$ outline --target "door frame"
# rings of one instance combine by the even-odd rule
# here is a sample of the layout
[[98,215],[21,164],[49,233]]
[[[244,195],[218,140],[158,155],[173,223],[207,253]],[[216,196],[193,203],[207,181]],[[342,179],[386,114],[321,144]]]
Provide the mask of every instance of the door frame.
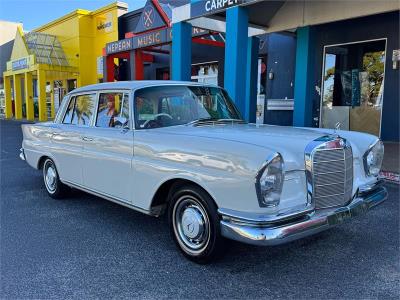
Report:
[[324,85],[324,78],[325,62],[326,48],[330,47],[346,45],[366,43],[368,42],[381,41],[385,40],[385,47],[384,62],[383,77],[383,81],[384,87],[383,85],[382,100],[382,105],[380,115],[379,134],[379,138],[381,137],[382,121],[382,116],[384,100],[384,92],[386,72],[386,68],[387,48],[387,37],[382,37],[384,38],[378,38],[365,40],[361,40],[350,42],[344,43],[340,43],[325,45],[323,47],[322,65],[321,80],[320,101],[319,124],[319,128],[322,128],[322,112]]

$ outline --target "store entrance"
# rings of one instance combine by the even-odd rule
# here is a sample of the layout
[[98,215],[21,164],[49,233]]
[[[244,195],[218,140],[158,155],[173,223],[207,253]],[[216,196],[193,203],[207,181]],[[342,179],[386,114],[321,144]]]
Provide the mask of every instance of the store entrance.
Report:
[[385,74],[384,70],[386,49],[386,39],[329,46],[324,47],[323,83],[321,97],[321,127],[326,128],[334,128],[339,121],[341,129],[359,131],[370,133],[378,136],[380,135],[381,115],[383,100],[384,78]]

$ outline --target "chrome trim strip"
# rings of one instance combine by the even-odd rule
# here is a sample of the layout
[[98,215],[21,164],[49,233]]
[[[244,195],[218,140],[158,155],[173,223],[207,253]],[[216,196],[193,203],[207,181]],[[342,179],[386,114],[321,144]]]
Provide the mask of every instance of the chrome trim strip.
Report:
[[369,210],[385,201],[387,197],[387,192],[384,187],[380,187],[363,197],[355,198],[351,203],[343,207],[335,208],[321,209],[307,215],[300,219],[289,220],[285,223],[265,224],[260,222],[256,224],[244,221],[238,222],[232,219],[223,219],[220,221],[221,229],[221,233],[224,237],[249,244],[264,246],[269,246],[282,244],[308,236],[315,234],[343,223],[357,216],[365,214]]
[[338,194],[333,194],[321,196],[316,197],[318,198],[322,198],[336,196],[343,195],[346,193],[336,193]]
[[297,207],[284,212],[275,215],[271,215],[255,213],[242,212],[224,208],[219,208],[218,212],[221,216],[223,220],[231,220],[239,223],[256,224],[254,225],[267,224],[274,224],[297,218],[311,213],[314,209],[300,209]]
[[107,194],[92,190],[85,187],[81,185],[70,182],[69,181],[61,180],[63,183],[69,186],[83,191],[93,195],[110,201],[132,209],[150,216],[159,216],[161,213],[161,209],[159,209],[147,210],[133,205],[122,200],[123,199],[116,198]]
[[20,148],[20,152],[19,156],[21,160],[26,161],[26,159],[25,155],[24,150],[23,148]]

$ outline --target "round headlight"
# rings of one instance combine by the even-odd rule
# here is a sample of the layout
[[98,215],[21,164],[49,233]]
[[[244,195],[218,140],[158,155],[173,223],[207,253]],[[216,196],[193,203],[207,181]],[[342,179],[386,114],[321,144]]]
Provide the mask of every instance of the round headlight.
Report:
[[383,141],[377,140],[377,141],[373,143],[365,153],[363,157],[364,159],[364,168],[366,175],[371,176],[378,176],[382,165],[384,153],[384,146],[382,142]]
[[278,152],[272,156],[272,157],[268,159],[260,169],[257,174],[256,179],[256,189],[259,203],[260,207],[274,207],[280,204],[280,198],[282,190],[284,178],[283,164],[284,164],[282,156]]

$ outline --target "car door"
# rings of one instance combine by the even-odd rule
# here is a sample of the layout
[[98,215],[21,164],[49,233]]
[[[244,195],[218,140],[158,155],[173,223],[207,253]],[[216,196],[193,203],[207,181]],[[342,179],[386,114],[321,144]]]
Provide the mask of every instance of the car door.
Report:
[[54,127],[52,138],[52,151],[59,175],[62,181],[72,183],[78,185],[82,185],[83,181],[82,172],[82,153],[83,149],[82,134],[84,128],[90,125],[94,111],[94,102],[96,93],[90,93],[88,94],[74,95],[70,97],[66,110],[58,125]]
[[96,117],[91,127],[85,128],[83,139],[83,178],[84,186],[92,191],[108,196],[123,202],[132,203],[132,183],[133,177],[132,173],[133,143],[134,133],[132,129],[130,106],[130,95],[129,91],[102,91],[98,93],[98,98],[96,110]]

